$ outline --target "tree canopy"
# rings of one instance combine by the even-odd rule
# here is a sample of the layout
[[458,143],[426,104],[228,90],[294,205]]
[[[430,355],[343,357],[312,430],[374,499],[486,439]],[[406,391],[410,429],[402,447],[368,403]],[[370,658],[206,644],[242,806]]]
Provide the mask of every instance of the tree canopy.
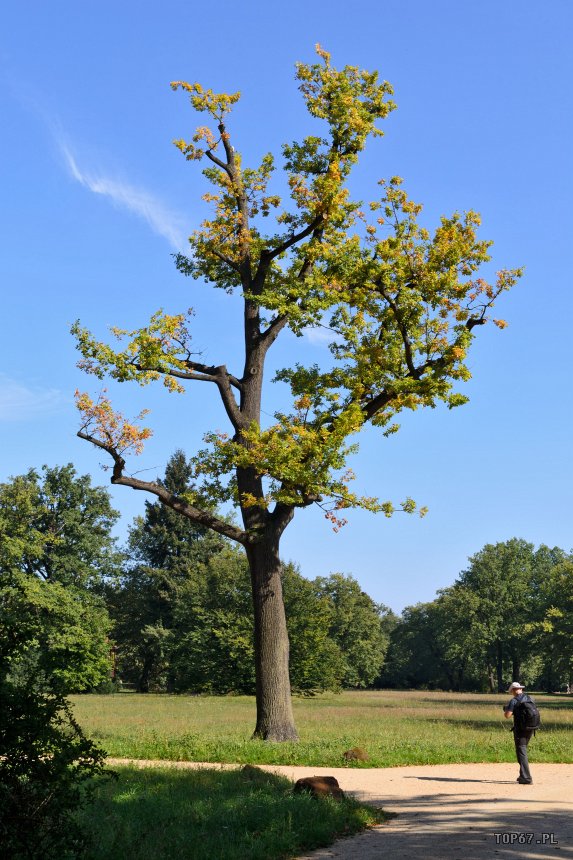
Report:
[[42,579],[67,585],[96,587],[119,571],[120,556],[115,546],[112,529],[120,514],[111,506],[108,490],[100,487],[92,487],[90,475],[78,476],[73,465],[69,463],[62,467],[43,467],[41,473],[33,469],[0,485],[0,566],[17,568]]
[[557,547],[535,546],[522,539],[514,538],[507,541],[486,545],[472,557],[453,585],[440,591],[435,601],[406,608],[391,635],[387,662],[382,673],[381,683],[391,686],[426,686],[450,689],[487,689],[491,692],[503,692],[511,680],[538,684],[551,692],[563,684],[571,685],[573,677],[573,654],[570,643],[570,604],[571,556]]

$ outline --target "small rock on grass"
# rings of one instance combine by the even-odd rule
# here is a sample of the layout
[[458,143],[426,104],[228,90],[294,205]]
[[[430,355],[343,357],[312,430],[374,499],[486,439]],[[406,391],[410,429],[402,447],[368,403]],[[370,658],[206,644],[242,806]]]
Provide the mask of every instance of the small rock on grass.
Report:
[[363,748],[355,747],[348,750],[343,753],[343,757],[346,762],[353,761],[368,761],[369,757],[368,753]]
[[305,792],[309,793],[315,797],[331,796],[340,800],[344,798],[344,794],[335,778],[331,776],[313,776],[299,779],[295,784],[293,790],[294,793],[301,793]]

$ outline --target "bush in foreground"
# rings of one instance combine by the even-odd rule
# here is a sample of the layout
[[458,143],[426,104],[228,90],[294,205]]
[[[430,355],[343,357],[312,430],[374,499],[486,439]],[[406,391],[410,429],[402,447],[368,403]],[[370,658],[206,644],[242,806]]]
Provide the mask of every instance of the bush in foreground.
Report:
[[80,856],[84,849],[84,836],[74,817],[92,788],[93,778],[102,774],[105,754],[86,738],[73,716],[66,698],[76,673],[88,683],[94,668],[98,671],[100,662],[90,647],[92,639],[80,625],[74,626],[76,602],[59,583],[46,583],[18,571],[0,570],[0,843],[4,856],[15,858],[63,858]]

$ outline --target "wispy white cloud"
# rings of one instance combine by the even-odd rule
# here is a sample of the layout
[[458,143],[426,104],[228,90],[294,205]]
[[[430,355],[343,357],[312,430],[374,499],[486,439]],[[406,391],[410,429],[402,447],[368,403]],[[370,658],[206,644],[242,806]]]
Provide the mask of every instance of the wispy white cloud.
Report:
[[183,217],[172,210],[146,190],[136,187],[121,179],[114,179],[97,170],[87,170],[79,165],[77,158],[63,135],[56,134],[57,143],[70,176],[93,193],[109,198],[115,205],[126,210],[144,220],[153,231],[167,240],[173,249],[180,251],[185,250],[186,240]]
[[0,374],[0,422],[5,422],[25,421],[57,411],[67,404],[68,398],[58,389],[35,387],[30,387],[16,381],[4,374]]
[[330,329],[323,327],[306,327],[303,331],[304,336],[311,344],[316,345],[325,346],[333,342],[336,338],[336,334]]

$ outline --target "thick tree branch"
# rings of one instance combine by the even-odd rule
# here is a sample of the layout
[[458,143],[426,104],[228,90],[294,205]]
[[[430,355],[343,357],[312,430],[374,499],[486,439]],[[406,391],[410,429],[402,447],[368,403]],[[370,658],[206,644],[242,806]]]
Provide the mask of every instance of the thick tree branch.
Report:
[[210,382],[217,385],[226,412],[235,429],[241,425],[241,418],[239,406],[232,392],[231,385],[242,391],[242,382],[227,372],[225,365],[217,366],[210,366],[190,361],[186,361],[187,366],[194,369],[187,372],[174,369],[159,371],[153,367],[149,367],[133,362],[133,367],[138,370],[144,372],[148,371],[161,373],[166,376],[172,376],[179,379]]
[[240,408],[233,394],[231,387],[231,380],[224,366],[216,369],[219,371],[214,377],[214,381],[216,382],[222,402],[228,417],[235,430],[239,429],[243,422]]
[[409,371],[409,375],[414,379],[418,379],[423,371],[415,367],[412,352],[411,343],[399,309],[396,303],[386,291],[381,280],[377,282],[378,288],[383,297],[388,303],[393,313],[403,341],[406,363]]
[[269,519],[280,536],[291,521],[293,519],[295,508],[294,506],[285,504],[278,501],[269,517]]
[[261,335],[261,341],[267,349],[271,346],[288,322],[288,314],[283,314],[278,316],[270,322],[266,330]]
[[299,233],[293,234],[273,249],[264,249],[261,253],[258,267],[253,280],[253,291],[260,292],[262,288],[266,274],[273,259],[304,239],[315,231],[324,223],[325,215],[320,214],[303,229]]
[[228,257],[215,249],[211,247],[208,251],[211,253],[235,271],[240,274],[241,272],[241,268],[238,264]]
[[484,308],[480,317],[472,317],[467,320],[465,324],[466,328],[470,331],[476,326],[480,325],[484,325],[486,322],[485,316],[485,312],[486,308]]
[[221,365],[217,366],[213,365],[207,365],[188,360],[186,363],[189,368],[194,371],[205,376],[206,380],[211,381],[217,381],[217,376],[224,376],[230,385],[241,391],[242,389],[242,382],[236,377],[228,372],[225,365]]
[[215,164],[223,170],[228,174],[229,178],[233,179],[232,178],[231,170],[229,164],[224,162],[216,156],[209,150],[205,150],[205,155]]
[[211,512],[200,509],[171,493],[164,487],[154,482],[143,481],[123,474],[125,464],[124,460],[112,444],[107,444],[81,430],[77,432],[78,437],[90,442],[99,448],[105,451],[112,457],[114,464],[111,480],[112,484],[122,485],[150,493],[158,497],[162,504],[176,511],[192,521],[244,545],[255,542],[256,538],[239,528],[220,519]]

